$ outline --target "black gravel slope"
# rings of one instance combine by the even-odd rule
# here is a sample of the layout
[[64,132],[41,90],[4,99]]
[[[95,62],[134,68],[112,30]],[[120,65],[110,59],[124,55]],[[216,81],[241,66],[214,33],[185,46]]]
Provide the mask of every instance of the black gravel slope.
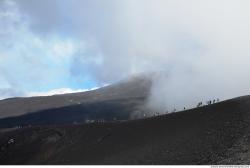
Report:
[[[122,122],[97,123],[78,125],[59,125],[30,127],[13,130],[2,130],[0,134],[0,143],[1,147],[0,156],[0,163],[3,164],[176,164],[250,164],[250,130],[249,126],[250,120],[250,97],[246,96],[199,108],[152,118]],[[8,144],[9,139],[14,139],[14,143]]]

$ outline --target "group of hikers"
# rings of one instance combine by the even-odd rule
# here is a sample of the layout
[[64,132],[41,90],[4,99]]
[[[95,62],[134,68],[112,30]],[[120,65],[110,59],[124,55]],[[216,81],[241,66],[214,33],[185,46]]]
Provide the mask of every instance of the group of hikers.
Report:
[[[218,103],[220,101],[219,98],[215,99],[206,101],[206,105],[204,102],[204,105],[202,101],[197,104],[196,107],[197,108],[207,105],[212,105],[210,104]],[[158,112],[156,112],[152,115],[154,116],[158,116],[161,114]],[[174,108],[171,112],[172,113],[177,112],[177,109]],[[184,107],[183,110],[184,111],[188,108]],[[146,116],[146,114],[143,114],[144,119]],[[168,111],[165,112],[166,114],[170,112]]]
[[[209,105],[219,102],[219,98],[211,100],[210,100],[205,103],[208,105]],[[200,102],[197,104],[197,107],[201,107],[203,104],[204,103]]]
[[[216,103],[218,103],[220,101],[219,98],[215,99],[206,101],[206,104],[204,102],[204,105],[209,105]],[[203,106],[203,102],[202,101],[198,103],[196,107],[198,108]],[[186,110],[185,106],[183,110]]]

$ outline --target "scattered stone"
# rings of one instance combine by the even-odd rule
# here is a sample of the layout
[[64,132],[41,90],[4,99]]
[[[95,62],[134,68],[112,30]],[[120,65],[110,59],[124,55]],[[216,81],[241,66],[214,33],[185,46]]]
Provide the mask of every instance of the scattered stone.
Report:
[[8,144],[14,144],[15,142],[16,141],[12,138],[8,140]]

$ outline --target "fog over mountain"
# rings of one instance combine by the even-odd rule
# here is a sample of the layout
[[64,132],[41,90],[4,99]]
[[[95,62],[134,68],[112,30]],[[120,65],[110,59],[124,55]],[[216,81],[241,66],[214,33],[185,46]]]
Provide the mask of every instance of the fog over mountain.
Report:
[[250,0],[244,0],[87,0],[0,0],[0,164],[61,165],[128,165],[186,165],[241,164],[245,165],[250,163],[250,65]]
[[195,105],[199,101],[217,98],[224,99],[249,94],[250,90],[249,66],[250,58],[250,30],[250,2],[246,0],[238,1],[230,0],[226,1],[222,0],[201,1],[197,0],[126,0],[121,1],[111,0],[104,1],[98,0],[73,0],[69,1],[51,0],[36,1],[28,0],[6,0],[0,2],[0,92],[12,97],[26,94],[30,92],[46,91],[61,88],[84,89],[115,82],[137,73],[160,72],[153,76],[153,84],[148,102],[149,107],[161,111],[166,109],[181,108]]

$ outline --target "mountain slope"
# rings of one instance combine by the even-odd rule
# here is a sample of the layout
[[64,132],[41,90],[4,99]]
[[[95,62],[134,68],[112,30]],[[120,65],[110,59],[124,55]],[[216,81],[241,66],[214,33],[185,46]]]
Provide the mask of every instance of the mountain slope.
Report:
[[151,80],[144,76],[138,76],[122,81],[116,84],[104,87],[96,90],[85,92],[41,97],[19,98],[13,98],[0,101],[0,127],[11,127],[21,125],[37,124],[62,123],[82,122],[86,120],[101,119],[110,120],[114,118],[124,120],[129,119],[131,114],[143,105],[146,98],[149,93],[151,85]]
[[[3,130],[0,134],[1,153],[0,154],[0,163],[5,164],[249,164],[250,162],[250,96],[245,96],[218,103],[203,107],[166,115],[144,119],[120,122],[97,123],[78,125],[59,125],[38,127],[34,127],[12,130]],[[10,139],[16,140],[13,144],[6,145]]]

